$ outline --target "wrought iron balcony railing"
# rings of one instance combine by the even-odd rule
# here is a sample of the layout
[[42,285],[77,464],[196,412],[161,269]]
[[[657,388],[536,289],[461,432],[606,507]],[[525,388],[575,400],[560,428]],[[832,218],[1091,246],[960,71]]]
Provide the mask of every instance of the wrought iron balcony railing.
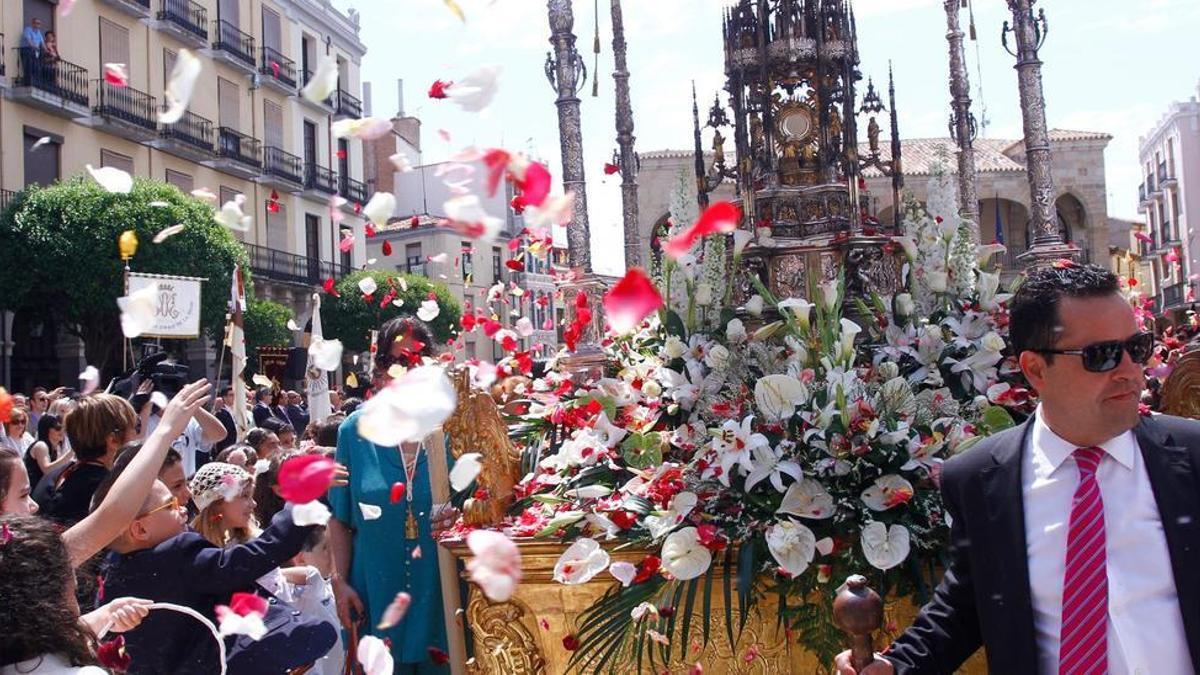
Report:
[[213,151],[213,125],[211,121],[190,111],[185,111],[179,121],[170,125],[163,125],[160,133],[161,137],[186,143],[196,148],[209,151]]
[[1146,183],[1146,190],[1148,195],[1152,195],[1158,191],[1158,187],[1156,183],[1156,175],[1152,173],[1147,176]]
[[151,130],[157,130],[156,112],[157,108],[155,97],[129,86],[119,87],[101,79],[96,81],[97,89],[97,102],[93,109],[94,114]]
[[263,160],[263,170],[266,174],[284,179],[297,184],[303,184],[304,175],[303,164],[300,158],[285,151],[281,148],[269,146],[264,149]]
[[18,75],[14,87],[30,87],[57,96],[62,99],[85,107],[89,105],[88,87],[89,81],[87,69],[62,59],[48,60],[36,49],[29,47],[18,47]]
[[365,204],[367,197],[367,188],[365,184],[359,181],[344,175],[338,175],[338,194],[350,202],[357,204]]
[[254,274],[271,280],[311,285],[321,284],[325,279],[344,277],[352,271],[351,267],[340,262],[325,261],[252,244],[244,244],[249,256],[251,268]]
[[254,37],[241,31],[233,24],[220,18],[216,24],[216,39],[213,45],[213,49],[224,51],[250,67],[255,66],[255,41]]
[[332,195],[338,192],[334,173],[328,168],[313,162],[309,162],[304,165],[304,180],[303,185],[306,190],[314,190]]
[[260,73],[290,87],[296,87],[296,70],[294,62],[273,48],[265,46],[261,48],[261,56]]
[[229,127],[219,127],[218,135],[217,155],[254,167],[258,167],[262,165],[260,149],[261,145],[259,140],[239,132]]
[[180,29],[204,41],[208,41],[208,28],[207,9],[191,0],[162,0],[160,10],[157,16],[158,20],[168,22]]
[[420,256],[407,256],[405,266],[406,273],[415,275],[424,276],[425,274],[425,260]]
[[353,118],[360,118],[362,115],[362,104],[361,100],[346,91],[339,88],[335,93],[335,113],[341,115]]
[[1,212],[8,208],[17,193],[15,191],[4,189],[0,189],[0,212]]

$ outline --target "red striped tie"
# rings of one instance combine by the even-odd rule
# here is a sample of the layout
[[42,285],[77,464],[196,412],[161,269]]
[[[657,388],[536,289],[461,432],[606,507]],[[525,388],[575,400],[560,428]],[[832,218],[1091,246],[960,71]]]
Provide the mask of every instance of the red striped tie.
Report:
[[1102,498],[1096,478],[1096,470],[1104,453],[1103,449],[1092,447],[1075,450],[1074,457],[1080,473],[1080,481],[1073,499],[1069,525],[1063,592],[1061,635],[1059,657],[1059,675],[1102,675],[1107,672],[1107,620],[1108,598],[1107,591],[1105,523]]

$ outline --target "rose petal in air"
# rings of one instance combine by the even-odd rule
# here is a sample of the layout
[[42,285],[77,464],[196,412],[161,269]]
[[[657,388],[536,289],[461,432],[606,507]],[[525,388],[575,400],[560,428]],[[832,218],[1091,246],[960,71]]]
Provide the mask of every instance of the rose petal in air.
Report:
[[442,368],[435,366],[422,366],[407,371],[394,379],[363,405],[358,421],[358,432],[364,438],[383,447],[394,447],[405,441],[420,441],[435,430],[453,413],[457,400],[454,388]]
[[103,66],[103,76],[106,83],[116,87],[123,88],[128,86],[128,72],[125,63],[105,63]]
[[450,486],[456,491],[464,491],[479,474],[482,467],[480,461],[482,454],[473,452],[461,455],[456,461],[449,474]]
[[165,124],[173,124],[179,121],[186,110],[193,92],[196,81],[201,73],[202,67],[201,61],[186,49],[180,49],[176,56],[175,63],[165,88],[164,93],[165,109],[159,113],[158,122]]
[[314,366],[324,371],[334,371],[340,366],[343,352],[343,346],[340,340],[327,340],[320,338],[313,338],[308,349],[308,353],[312,357]]
[[323,526],[327,524],[331,516],[329,509],[320,501],[315,500],[310,502],[293,506],[292,512],[293,522],[298,526]]
[[382,515],[382,508],[377,505],[359,502],[359,506],[364,520],[369,521],[379,519]]
[[153,239],[153,243],[160,244],[167,239],[183,231],[185,228],[185,224],[177,224],[165,228],[157,233]]
[[119,194],[127,194],[131,191],[133,180],[129,173],[114,167],[104,167],[97,169],[88,164],[86,168],[96,182],[108,192]]
[[386,630],[398,624],[405,616],[411,604],[412,600],[411,595],[405,592],[399,592],[385,610],[377,627],[377,630]]
[[417,315],[420,320],[427,323],[434,320],[440,313],[440,308],[438,302],[434,300],[424,300],[417,311]]
[[706,236],[731,232],[735,230],[742,217],[740,209],[732,203],[722,201],[707,208],[697,221],[684,231],[671,238],[663,247],[665,252],[672,257],[677,259],[687,254],[696,242]]
[[605,294],[603,303],[607,319],[612,330],[618,333],[626,333],[636,328],[649,315],[665,305],[658,291],[648,277],[639,268],[631,268],[622,279]]
[[337,464],[331,459],[322,455],[298,455],[283,462],[280,466],[277,478],[279,496],[298,505],[304,505],[323,496],[333,483]]
[[130,294],[117,299],[117,303],[121,311],[121,321],[122,331],[126,338],[136,338],[153,327],[157,308],[158,284],[154,283]]
[[100,374],[97,368],[89,364],[79,376],[81,382],[81,386],[80,390],[83,395],[87,395],[93,392],[97,387],[99,382]]
[[380,227],[386,227],[388,220],[394,215],[396,208],[396,199],[391,193],[385,192],[375,192],[363,210],[363,215],[371,222]]
[[478,584],[488,598],[494,602],[504,602],[510,599],[522,578],[522,562],[520,552],[516,544],[503,534],[488,530],[473,530],[467,537],[467,543],[472,553],[472,558],[466,562],[466,567],[472,581]]
[[323,55],[319,60],[316,71],[311,80],[301,89],[301,95],[307,100],[314,103],[324,103],[336,90],[338,79],[338,68],[335,59]]
[[334,121],[331,125],[331,132],[335,138],[351,137],[366,140],[373,140],[388,134],[392,129],[392,123],[386,119],[374,117],[368,117],[359,119],[345,119]]
[[363,668],[365,675],[391,675],[394,670],[394,660],[388,645],[381,639],[372,635],[367,635],[360,638],[355,656],[359,663]]

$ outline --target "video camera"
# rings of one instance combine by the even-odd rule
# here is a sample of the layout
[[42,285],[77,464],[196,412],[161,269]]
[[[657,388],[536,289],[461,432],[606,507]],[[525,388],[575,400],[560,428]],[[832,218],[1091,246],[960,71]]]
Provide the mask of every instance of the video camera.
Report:
[[134,368],[112,382],[108,392],[129,399],[136,409],[140,409],[148,395],[137,395],[138,389],[147,380],[153,381],[153,391],[162,392],[168,399],[177,394],[188,381],[189,367],[173,361],[166,351],[158,351],[143,357]]

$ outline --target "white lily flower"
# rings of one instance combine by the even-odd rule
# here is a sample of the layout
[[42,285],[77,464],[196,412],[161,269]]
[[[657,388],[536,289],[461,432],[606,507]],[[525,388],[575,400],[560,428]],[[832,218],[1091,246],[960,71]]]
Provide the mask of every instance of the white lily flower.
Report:
[[769,441],[764,435],[752,432],[753,416],[748,416],[740,423],[734,420],[727,420],[713,441],[713,446],[719,456],[718,462],[721,472],[718,478],[723,485],[729,487],[729,477],[734,466],[740,466],[744,474],[754,469],[751,454],[754,447],[769,446]]
[[774,488],[780,493],[784,492],[783,478],[784,474],[791,476],[796,481],[800,481],[803,477],[803,472],[799,464],[793,461],[782,459],[783,453],[768,446],[756,446],[753,451],[754,458],[753,467],[746,478],[745,487],[746,492],[750,492],[756,485],[764,479],[768,479]]

